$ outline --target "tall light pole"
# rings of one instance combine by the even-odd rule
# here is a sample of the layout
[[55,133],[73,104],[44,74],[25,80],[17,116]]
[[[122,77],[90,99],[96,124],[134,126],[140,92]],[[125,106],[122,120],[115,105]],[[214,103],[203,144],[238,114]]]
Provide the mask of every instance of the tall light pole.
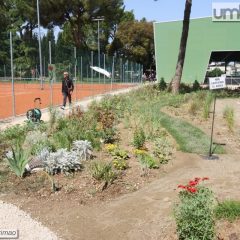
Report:
[[[100,27],[100,21],[104,21],[104,17],[96,17],[98,18],[94,18],[91,20],[99,22],[98,23],[98,67],[100,67],[100,33],[99,35]],[[99,83],[100,81],[100,72],[99,74]]]
[[41,38],[40,25],[40,21],[39,6],[39,0],[37,0],[37,10],[38,26],[38,33],[39,37],[38,35],[39,47],[39,52],[40,68],[40,76],[41,86],[41,90],[43,90],[43,85],[42,70],[42,60],[41,45]]

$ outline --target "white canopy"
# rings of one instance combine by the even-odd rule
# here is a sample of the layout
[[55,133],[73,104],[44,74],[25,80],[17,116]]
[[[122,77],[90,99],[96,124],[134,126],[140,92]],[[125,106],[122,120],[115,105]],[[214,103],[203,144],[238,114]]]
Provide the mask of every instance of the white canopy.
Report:
[[90,66],[90,68],[94,69],[93,70],[102,74],[109,78],[111,78],[111,73],[106,70],[99,67],[94,66]]

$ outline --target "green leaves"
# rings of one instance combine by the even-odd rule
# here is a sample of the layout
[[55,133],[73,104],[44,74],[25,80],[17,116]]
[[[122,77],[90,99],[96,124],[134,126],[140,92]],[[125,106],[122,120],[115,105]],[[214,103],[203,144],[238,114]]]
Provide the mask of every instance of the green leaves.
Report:
[[12,147],[12,151],[8,152],[7,156],[7,160],[10,167],[18,177],[23,177],[24,171],[25,173],[25,168],[28,162],[28,154],[23,149],[19,143],[18,143],[14,146],[16,147]]
[[214,239],[215,235],[214,211],[214,206],[215,200],[212,191],[205,187],[197,187],[197,193],[191,193],[184,190],[179,193],[180,203],[176,205],[174,211],[174,215],[176,220],[177,228],[177,232],[180,240],[190,239],[199,240],[210,240]]

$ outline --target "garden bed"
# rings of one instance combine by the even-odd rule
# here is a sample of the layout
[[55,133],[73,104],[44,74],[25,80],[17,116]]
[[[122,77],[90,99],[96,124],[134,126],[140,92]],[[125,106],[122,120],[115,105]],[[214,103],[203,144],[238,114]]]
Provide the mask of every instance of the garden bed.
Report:
[[[179,182],[198,175],[209,176],[216,196],[220,199],[224,199],[229,196],[238,200],[234,183],[238,183],[235,171],[237,165],[236,156],[239,152],[239,123],[234,121],[234,132],[230,131],[222,112],[225,107],[226,103],[237,106],[238,100],[219,100],[219,108],[217,108],[215,138],[216,142],[228,140],[225,147],[220,146],[217,153],[224,153],[228,155],[219,155],[222,162],[202,163],[199,155],[206,155],[210,137],[211,115],[204,119],[202,107],[190,106],[195,98],[195,93],[175,96],[164,92],[160,92],[152,87],[148,87],[123,96],[110,98],[106,98],[98,105],[94,102],[88,112],[84,113],[79,109],[75,109],[66,119],[58,118],[56,112],[52,112],[50,122],[37,126],[29,124],[22,127],[16,127],[8,130],[0,136],[2,142],[0,166],[1,199],[13,203],[30,212],[66,239],[72,239],[82,234],[83,239],[98,239],[101,230],[104,226],[108,231],[102,234],[100,239],[122,239],[127,235],[121,235],[126,231],[134,239],[138,238],[137,230],[144,229],[145,233],[145,239],[150,239],[156,236],[160,239],[176,239],[175,225],[171,216],[174,203],[177,199],[176,187]],[[30,157],[37,156],[42,148],[48,146],[51,152],[56,152],[60,149],[65,149],[67,156],[75,151],[73,141],[86,140],[91,144],[91,157],[79,161],[80,167],[78,171],[68,171],[58,168],[59,174],[48,172],[46,166],[41,171],[33,173],[24,173],[22,177],[17,177],[7,164],[5,156],[6,152],[11,150],[10,146],[16,146],[16,139],[23,136],[22,145],[24,152],[30,147]],[[232,224],[222,221],[218,223],[218,232],[223,239],[231,235],[238,234],[237,221]],[[32,144],[36,138],[27,136],[35,130],[38,134],[41,143]],[[80,223],[77,218],[84,218],[85,223]],[[221,167],[225,169],[226,174],[221,174]],[[235,109],[235,116],[239,117],[239,111]],[[59,219],[58,215],[63,215],[66,219]],[[225,165],[224,159],[228,159],[229,164]],[[105,169],[100,175],[99,168]],[[149,231],[153,228],[157,235]],[[146,223],[151,221],[151,227]],[[118,236],[113,235],[117,230]],[[230,181],[232,187],[227,186]],[[191,153],[183,153],[178,150]]]

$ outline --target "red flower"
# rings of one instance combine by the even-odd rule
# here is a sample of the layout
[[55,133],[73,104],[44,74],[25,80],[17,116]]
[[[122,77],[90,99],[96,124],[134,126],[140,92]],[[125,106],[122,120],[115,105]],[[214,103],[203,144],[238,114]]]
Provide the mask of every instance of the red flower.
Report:
[[196,181],[189,181],[189,184],[187,185],[191,186],[195,186],[200,182]]
[[183,185],[178,185],[178,188],[186,189],[187,187]]
[[194,181],[199,182],[200,182],[201,178],[196,177]]
[[198,190],[194,187],[187,187],[187,191],[191,192],[192,193],[196,193],[197,191]]
[[203,179],[202,177],[202,181],[209,180],[209,178],[208,177],[204,177]]

